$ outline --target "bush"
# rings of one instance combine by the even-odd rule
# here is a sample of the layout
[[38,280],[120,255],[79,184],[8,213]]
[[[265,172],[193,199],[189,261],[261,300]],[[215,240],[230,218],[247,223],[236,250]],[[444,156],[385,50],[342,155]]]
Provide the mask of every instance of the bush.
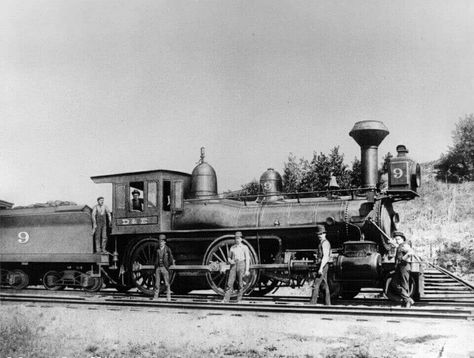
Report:
[[474,114],[470,114],[459,120],[453,133],[453,147],[450,148],[448,153],[442,155],[435,167],[438,171],[436,177],[438,179],[446,182],[457,183],[468,181],[474,181]]
[[473,264],[474,260],[474,182],[468,182],[457,184],[449,184],[435,180],[433,173],[433,162],[422,166],[422,185],[419,190],[420,197],[408,202],[401,202],[396,204],[395,209],[399,211],[401,220],[400,229],[406,232],[412,240],[415,250],[426,259],[431,259],[447,269],[464,274],[474,272]]

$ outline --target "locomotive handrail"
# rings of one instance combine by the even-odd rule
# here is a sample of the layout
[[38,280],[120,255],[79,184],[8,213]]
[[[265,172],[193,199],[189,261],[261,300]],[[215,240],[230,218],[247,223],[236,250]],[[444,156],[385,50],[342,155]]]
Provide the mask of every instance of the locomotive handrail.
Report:
[[386,250],[390,250],[390,242],[391,238],[375,223],[371,217],[368,217],[367,220],[372,224],[373,224],[386,240],[383,240],[383,243]]
[[315,191],[301,192],[283,192],[263,194],[264,193],[242,195],[243,190],[238,190],[225,193],[221,193],[214,196],[208,196],[200,198],[189,198],[184,200],[192,202],[196,201],[217,200],[227,199],[231,200],[248,202],[246,201],[257,201],[263,199],[263,198],[279,196],[291,199],[295,198],[299,202],[301,198],[314,198],[330,196],[334,198],[338,198],[337,194],[341,194],[341,196],[350,196],[352,200],[356,195],[364,196],[366,192],[377,192],[373,187],[363,187],[361,188],[331,189]]

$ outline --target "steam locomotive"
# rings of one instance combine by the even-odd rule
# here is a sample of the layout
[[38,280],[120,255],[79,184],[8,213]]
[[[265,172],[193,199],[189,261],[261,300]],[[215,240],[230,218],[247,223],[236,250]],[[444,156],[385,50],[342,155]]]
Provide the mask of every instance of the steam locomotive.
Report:
[[[400,218],[393,208],[393,202],[415,199],[420,182],[420,166],[408,156],[404,145],[397,146],[397,156],[390,159],[388,166],[388,177],[381,186],[378,173],[378,146],[389,132],[383,123],[378,121],[362,121],[356,123],[349,133],[361,147],[362,188],[341,191],[337,189],[316,193],[282,193],[282,177],[275,170],[269,169],[260,177],[260,192],[256,199],[218,194],[216,172],[201,153],[200,161],[191,174],[168,170],[155,170],[90,177],[96,183],[111,183],[113,187],[113,219],[106,253],[96,253],[91,232],[91,209],[87,206],[63,206],[44,208],[14,209],[11,204],[0,200],[0,256],[1,284],[20,289],[30,284],[42,284],[49,290],[77,287],[90,291],[97,291],[106,285],[125,291],[135,287],[145,294],[152,295],[155,287],[154,262],[159,234],[165,234],[177,262],[172,267],[172,290],[176,293],[185,293],[198,289],[211,289],[223,295],[229,267],[227,260],[235,231],[241,231],[251,254],[251,273],[244,283],[247,294],[264,295],[282,286],[301,286],[318,264],[315,260],[316,245],[314,234],[315,225],[324,224],[332,247],[329,277],[331,293],[334,297],[354,297],[363,287],[383,287],[394,267],[394,249],[391,238]],[[417,298],[424,293],[421,274],[412,273],[412,296]],[[132,193],[137,191],[143,200],[143,210],[133,210],[131,203]]]

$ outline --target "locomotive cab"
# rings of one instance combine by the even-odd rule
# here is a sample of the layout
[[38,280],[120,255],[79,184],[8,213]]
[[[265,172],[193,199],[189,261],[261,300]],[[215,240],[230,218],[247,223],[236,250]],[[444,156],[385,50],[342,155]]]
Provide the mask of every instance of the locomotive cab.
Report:
[[96,183],[113,183],[113,212],[112,235],[156,233],[169,230],[172,226],[173,215],[183,210],[184,198],[188,191],[191,176],[186,173],[164,170],[150,171],[118,174],[90,177]]

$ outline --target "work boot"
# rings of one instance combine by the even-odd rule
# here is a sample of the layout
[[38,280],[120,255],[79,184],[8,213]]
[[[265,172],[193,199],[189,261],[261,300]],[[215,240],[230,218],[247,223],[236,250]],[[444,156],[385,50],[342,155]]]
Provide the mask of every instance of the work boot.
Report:
[[411,308],[414,302],[410,297],[405,303],[404,306],[406,308]]
[[230,290],[228,290],[227,292],[226,290],[224,297],[222,301],[222,303],[229,303],[230,299]]
[[239,291],[237,297],[236,302],[238,303],[242,300],[243,294],[243,293]]

